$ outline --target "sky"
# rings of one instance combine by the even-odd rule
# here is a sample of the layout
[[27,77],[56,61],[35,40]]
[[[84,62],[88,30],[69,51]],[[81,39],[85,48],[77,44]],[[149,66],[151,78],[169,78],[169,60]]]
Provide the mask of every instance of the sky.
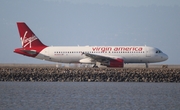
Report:
[[180,0],[1,0],[0,7],[0,57],[0,63],[49,63],[48,61],[44,61],[27,57],[14,53],[13,49],[21,47],[21,44],[18,31],[17,29],[16,22],[21,21],[25,22],[33,31],[44,44],[51,46],[78,46],[76,45],[84,46],[88,45],[93,46],[103,46],[101,45],[110,46],[143,46],[145,45],[159,48],[161,50],[169,56],[168,60],[161,64],[180,64],[180,18]]

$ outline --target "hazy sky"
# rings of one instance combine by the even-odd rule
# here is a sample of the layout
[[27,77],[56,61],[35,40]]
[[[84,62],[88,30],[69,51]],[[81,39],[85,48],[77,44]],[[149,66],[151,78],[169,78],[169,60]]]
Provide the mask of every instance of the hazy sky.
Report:
[[169,6],[180,5],[180,1],[178,0],[45,0],[48,1],[57,1],[59,2],[66,1],[77,4],[87,3],[92,4],[108,5],[115,6],[129,6],[127,7],[135,6],[133,7],[144,6],[152,5],[163,6]]
[[10,0],[1,0],[0,7],[0,52],[0,63],[48,63],[47,61],[43,61],[20,55],[13,53],[14,48],[22,47],[21,44],[16,24],[17,21],[24,21],[34,32],[40,39],[44,44],[51,46],[52,45],[61,46],[75,46],[79,45],[83,46],[88,45],[94,46],[92,45],[116,45],[120,46],[133,45],[145,45],[160,48],[164,53],[168,54],[169,58],[167,61],[163,62],[165,64],[180,64],[180,18],[180,0]]

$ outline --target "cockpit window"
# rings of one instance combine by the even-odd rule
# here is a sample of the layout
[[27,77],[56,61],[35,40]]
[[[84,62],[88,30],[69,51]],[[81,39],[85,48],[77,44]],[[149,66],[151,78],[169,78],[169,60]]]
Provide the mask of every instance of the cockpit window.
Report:
[[163,53],[159,50],[157,50],[156,53]]

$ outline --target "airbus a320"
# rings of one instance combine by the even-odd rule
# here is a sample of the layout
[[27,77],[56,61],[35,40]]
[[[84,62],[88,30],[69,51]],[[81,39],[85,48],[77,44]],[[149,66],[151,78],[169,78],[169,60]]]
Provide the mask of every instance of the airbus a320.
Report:
[[22,47],[21,48],[17,48],[13,51],[16,53],[30,57],[54,62],[65,63],[76,63],[89,64],[93,64],[93,67],[98,67],[96,66],[101,65],[109,67],[118,67],[123,68],[125,63],[145,63],[147,67],[148,62],[149,63],[153,63],[160,62],[164,61],[168,59],[167,55],[157,48],[146,46],[48,46],[42,43],[39,39],[27,25],[23,22],[17,22],[17,25],[22,45]]

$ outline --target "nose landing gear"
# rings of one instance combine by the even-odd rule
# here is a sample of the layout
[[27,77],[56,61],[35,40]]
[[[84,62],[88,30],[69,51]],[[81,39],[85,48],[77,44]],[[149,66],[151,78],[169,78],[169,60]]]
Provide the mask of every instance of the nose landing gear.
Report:
[[146,68],[148,68],[148,63],[145,63]]

